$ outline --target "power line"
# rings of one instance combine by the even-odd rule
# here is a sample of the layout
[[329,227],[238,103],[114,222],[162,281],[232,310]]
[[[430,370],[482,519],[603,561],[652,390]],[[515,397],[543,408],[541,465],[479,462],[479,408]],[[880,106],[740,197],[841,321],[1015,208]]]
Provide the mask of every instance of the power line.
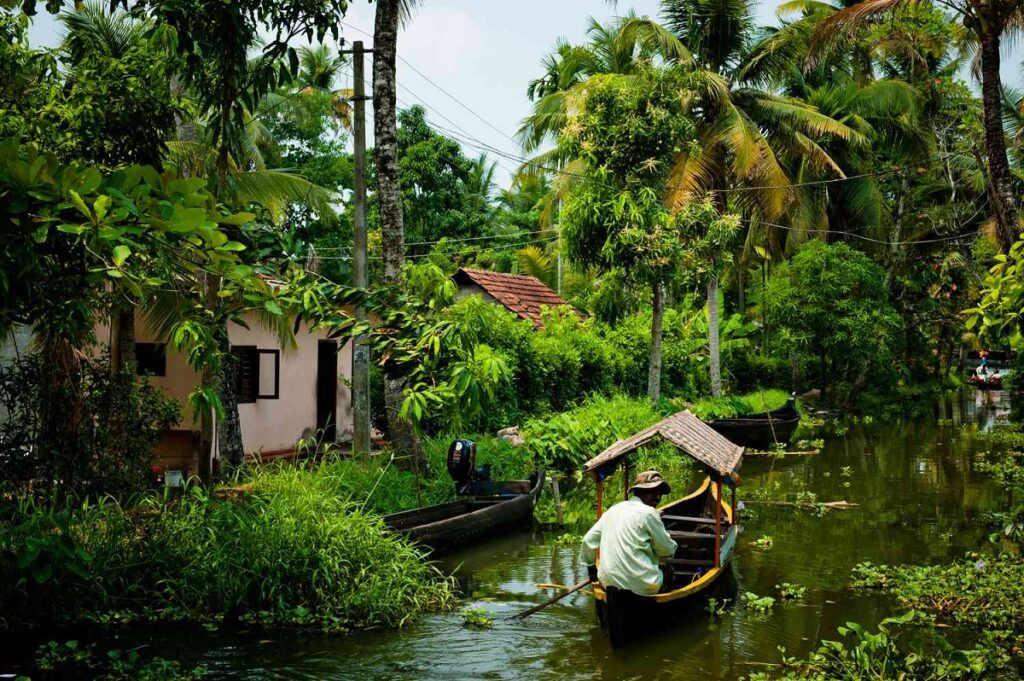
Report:
[[[558,238],[557,235],[540,239],[531,240],[513,244],[505,244],[488,249],[494,251],[501,251],[536,244],[546,244]],[[439,251],[408,255],[403,256],[407,259],[412,259],[442,255],[460,255],[464,251]],[[333,255],[331,256],[316,256],[320,260],[331,260],[350,261],[352,258],[346,255]],[[383,256],[373,256],[369,259],[376,260],[382,260]]]
[[[523,236],[530,236],[543,234],[545,230],[535,230],[514,235],[494,235],[458,238],[450,238],[444,237],[440,239],[431,241],[409,242],[405,242],[404,246],[413,246],[434,245],[440,243],[457,243],[486,240],[496,240],[506,238],[520,238]],[[348,247],[326,247],[317,250],[326,251],[348,250]]]
[[[458,98],[439,85],[410,62],[400,55],[397,55],[399,60],[426,81],[490,128],[503,136],[514,144],[519,144],[516,140],[490,122]],[[371,34],[353,25],[343,21],[342,24],[366,36],[373,37]]]

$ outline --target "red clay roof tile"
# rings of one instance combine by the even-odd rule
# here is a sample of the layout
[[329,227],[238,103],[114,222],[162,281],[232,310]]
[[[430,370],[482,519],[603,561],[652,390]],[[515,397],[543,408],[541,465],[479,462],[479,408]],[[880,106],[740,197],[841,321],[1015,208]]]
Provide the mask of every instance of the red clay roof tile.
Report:
[[[478,285],[505,307],[522,318],[529,321],[538,329],[544,327],[541,318],[541,306],[555,307],[569,304],[565,300],[535,277],[464,268],[462,268],[453,276],[458,284],[472,283]],[[574,309],[582,318],[583,315]]]

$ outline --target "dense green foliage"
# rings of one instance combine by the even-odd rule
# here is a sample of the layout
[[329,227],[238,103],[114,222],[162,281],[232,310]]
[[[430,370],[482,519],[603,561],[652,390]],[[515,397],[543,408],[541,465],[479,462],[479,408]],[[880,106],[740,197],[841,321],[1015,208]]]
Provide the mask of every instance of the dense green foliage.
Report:
[[[177,423],[180,409],[178,403],[146,383],[140,383],[132,370],[112,372],[108,361],[81,360],[77,374],[78,384],[61,384],[53,391],[44,390],[46,372],[39,357],[33,355],[0,368],[0,397],[4,418],[0,423],[0,466],[4,470],[3,485],[8,493],[14,490],[30,491],[41,496],[63,492],[81,495],[128,495],[145,491],[153,482],[151,469],[153,450],[164,431]],[[77,413],[66,415],[68,426],[55,431],[43,416],[68,404],[80,405]]]
[[976,554],[966,559],[945,565],[923,566],[877,566],[867,563],[858,565],[853,574],[853,585],[862,588],[879,588],[891,592],[904,607],[920,611],[942,622],[968,625],[979,630],[990,632],[998,639],[1017,643],[1024,632],[1024,564],[1016,557],[1008,555],[997,556]]
[[[408,394],[419,401],[418,392],[423,391],[421,424],[430,433],[459,427],[489,431],[520,424],[528,417],[567,410],[592,395],[643,395],[646,389],[651,327],[651,313],[636,314],[612,326],[593,318],[582,319],[570,310],[547,310],[541,330],[500,307],[471,296],[453,300],[451,287],[436,268],[421,265],[410,269],[408,278],[413,288],[423,287],[434,316],[428,328],[431,333],[411,339],[410,355],[416,357],[418,377]],[[663,396],[692,402],[707,390],[707,316],[688,295],[664,313]],[[728,361],[748,348],[755,328],[735,315],[724,321],[720,330],[723,351]],[[489,375],[486,367],[501,368],[496,375]],[[448,329],[436,337],[438,323]]]
[[822,392],[839,387],[843,395],[855,394],[869,384],[878,385],[893,381],[896,376],[893,365],[899,318],[889,303],[884,271],[865,255],[842,244],[831,245],[814,240],[801,248],[793,258],[775,271],[766,290],[764,303],[766,321],[778,334],[776,343],[808,354],[818,361],[817,379]]
[[375,625],[400,626],[425,611],[448,605],[453,587],[405,540],[387,533],[379,518],[352,501],[330,465],[256,470],[247,485],[215,495],[191,486],[180,500],[150,496],[129,507],[110,500],[89,504],[46,507],[27,500],[3,507],[0,555],[0,600],[6,623],[63,621],[202,620],[240,619],[254,624],[320,626],[330,629]]
[[948,681],[993,678],[1003,670],[1008,657],[996,648],[980,645],[968,650],[956,650],[946,640],[937,636],[928,648],[915,643],[907,644],[908,637],[903,629],[913,621],[915,613],[910,612],[901,617],[884,619],[879,625],[877,632],[872,632],[851,621],[837,630],[844,640],[823,640],[819,648],[804,659],[783,656],[782,673],[758,672],[745,677],[750,681],[810,679],[814,681],[826,681],[834,679],[914,679],[922,681]]

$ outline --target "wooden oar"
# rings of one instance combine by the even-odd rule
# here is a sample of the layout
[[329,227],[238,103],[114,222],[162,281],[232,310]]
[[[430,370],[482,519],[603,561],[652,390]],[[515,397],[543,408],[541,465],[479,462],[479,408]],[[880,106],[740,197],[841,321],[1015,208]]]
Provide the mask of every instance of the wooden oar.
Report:
[[510,617],[510,619],[521,619],[529,616],[557,602],[571,594],[576,592],[591,584],[592,580],[588,578],[561,594],[543,603],[528,609]]

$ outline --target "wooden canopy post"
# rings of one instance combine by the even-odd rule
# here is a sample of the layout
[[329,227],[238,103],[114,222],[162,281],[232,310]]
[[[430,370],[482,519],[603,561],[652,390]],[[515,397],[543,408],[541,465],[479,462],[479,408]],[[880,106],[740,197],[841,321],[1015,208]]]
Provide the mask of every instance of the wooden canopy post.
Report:
[[623,474],[624,494],[623,499],[627,501],[629,497],[630,481],[630,465],[628,457],[624,462],[623,469]]
[[597,479],[596,484],[596,496],[597,504],[596,513],[597,519],[600,519],[603,513],[603,482],[601,479]]
[[721,526],[722,502],[722,485],[720,477],[715,481],[716,489],[715,526],[714,564],[715,569],[720,567]]

